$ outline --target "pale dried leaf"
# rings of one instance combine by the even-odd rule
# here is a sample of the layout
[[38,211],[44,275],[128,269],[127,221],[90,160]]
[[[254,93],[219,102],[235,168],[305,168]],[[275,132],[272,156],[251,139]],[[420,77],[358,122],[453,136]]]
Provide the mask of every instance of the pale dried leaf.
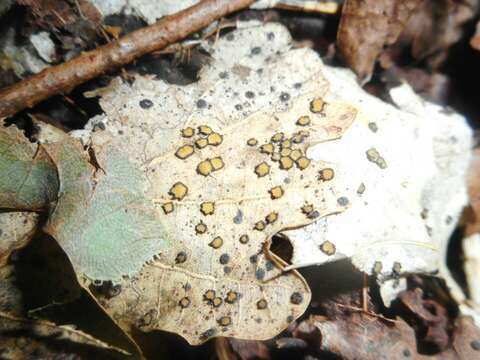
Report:
[[35,231],[38,221],[38,214],[31,212],[8,212],[4,213],[0,213],[0,266],[7,260],[10,253],[14,250],[26,245]]

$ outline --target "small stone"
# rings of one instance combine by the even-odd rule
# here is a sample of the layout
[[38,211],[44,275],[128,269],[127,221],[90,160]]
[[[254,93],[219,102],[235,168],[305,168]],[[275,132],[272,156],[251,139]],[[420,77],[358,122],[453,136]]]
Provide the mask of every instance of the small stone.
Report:
[[261,163],[255,167],[255,173],[256,173],[258,177],[263,177],[270,173],[270,166],[265,162],[263,162]]
[[154,105],[152,101],[148,99],[144,99],[139,102],[140,107],[144,109],[148,109],[152,107]]
[[296,161],[301,158],[303,154],[301,150],[297,149],[296,149],[292,151],[291,152],[289,155],[292,160]]
[[220,256],[219,261],[222,265],[226,265],[229,261],[230,260],[230,256],[227,254],[225,253]]
[[336,251],[336,249],[335,245],[331,242],[327,240],[320,245],[320,250],[329,256],[334,255]]
[[205,148],[208,144],[208,140],[204,138],[200,138],[195,141],[195,146],[199,149]]
[[265,229],[266,225],[264,221],[259,221],[255,224],[254,229],[258,231],[263,231]]
[[294,163],[294,161],[289,157],[281,157],[280,160],[280,168],[284,170],[288,170],[292,168]]
[[216,249],[220,248],[223,244],[223,239],[219,236],[215,237],[209,244],[212,248]]
[[182,137],[188,138],[192,137],[195,133],[195,131],[192,127],[188,127],[183,129],[182,128],[181,133]]
[[274,200],[280,198],[284,195],[284,191],[282,187],[280,186],[276,186],[272,188],[269,191],[270,194],[273,201]]
[[205,223],[201,222],[195,226],[195,230],[196,234],[203,234],[207,231],[207,227]]
[[223,137],[219,134],[214,132],[209,135],[208,134],[207,140],[209,145],[216,146],[220,145],[223,141]]
[[310,165],[311,161],[311,160],[304,156],[301,157],[295,161],[296,164],[298,169],[303,170],[305,169]]
[[198,128],[198,132],[203,135],[209,135],[213,132],[211,128],[209,126],[205,125],[200,125]]
[[187,259],[187,253],[183,251],[182,251],[177,254],[175,261],[176,264],[184,263]]
[[174,184],[169,191],[169,193],[172,197],[173,199],[177,200],[181,200],[185,197],[188,192],[188,188],[182,183],[180,182],[178,182]]
[[202,202],[200,206],[200,211],[201,211],[203,215],[212,215],[214,212],[215,208],[215,204],[212,202]]
[[319,180],[325,181],[329,181],[333,179],[335,175],[334,170],[331,168],[325,168],[319,171]]
[[221,157],[215,157],[210,160],[211,166],[212,164],[213,171],[217,171],[223,168],[225,164],[224,163]]
[[174,206],[172,202],[169,202],[164,204],[163,203],[162,208],[165,214],[169,214],[169,213],[173,212],[174,208]]
[[252,146],[256,146],[258,144],[258,140],[254,138],[251,138],[247,140],[247,145]]
[[311,124],[311,120],[309,116],[302,116],[297,120],[296,124],[300,126],[307,126]]
[[278,218],[278,213],[276,212],[271,212],[266,216],[265,220],[267,224],[272,224],[276,222]]
[[260,147],[260,152],[266,154],[272,154],[274,152],[274,148],[273,144],[269,143],[265,144]]
[[310,103],[310,111],[314,113],[319,113],[323,111],[324,103],[324,101],[320,98],[314,98]]
[[363,194],[366,188],[364,184],[365,183],[361,183],[358,188],[357,190],[357,194],[361,195],[362,194]]
[[177,149],[176,153],[175,154],[178,158],[183,159],[185,159],[189,157],[194,153],[194,149],[193,146],[189,145],[184,145]]
[[197,173],[198,173],[204,176],[208,176],[211,172],[213,169],[211,162],[207,158],[207,160],[202,161],[198,164],[197,169]]

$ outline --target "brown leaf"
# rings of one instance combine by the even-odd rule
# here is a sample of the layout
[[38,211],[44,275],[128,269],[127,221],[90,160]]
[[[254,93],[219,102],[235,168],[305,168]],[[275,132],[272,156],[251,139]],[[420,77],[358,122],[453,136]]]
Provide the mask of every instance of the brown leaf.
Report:
[[480,22],[478,22],[476,27],[476,31],[470,41],[470,46],[473,48],[477,50],[480,50]]
[[377,58],[383,50],[384,46],[393,44],[401,33],[407,21],[415,9],[422,0],[347,0],[343,8],[342,16],[337,36],[337,44],[346,61],[349,65],[356,73],[361,81],[368,80],[372,73]]
[[469,194],[470,206],[465,212],[463,220],[464,220],[466,226],[465,230],[466,236],[468,236],[480,232],[480,148],[475,148],[472,153],[472,158],[467,175],[467,181]]

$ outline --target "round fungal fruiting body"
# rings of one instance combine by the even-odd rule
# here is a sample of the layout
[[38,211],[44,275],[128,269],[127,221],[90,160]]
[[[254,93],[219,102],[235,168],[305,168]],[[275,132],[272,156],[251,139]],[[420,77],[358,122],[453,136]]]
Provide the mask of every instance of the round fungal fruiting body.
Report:
[[263,231],[265,229],[266,225],[264,221],[257,221],[259,222],[255,223],[254,228],[255,230],[259,231]]
[[297,120],[296,124],[300,126],[307,126],[311,124],[311,120],[309,116],[302,116]]
[[212,133],[212,129],[209,126],[205,125],[200,125],[198,128],[198,132],[203,135],[210,135]]
[[308,204],[303,206],[302,207],[301,209],[302,213],[303,213],[307,215],[313,212],[314,210],[314,209],[313,205]]
[[245,234],[243,235],[241,235],[239,239],[240,243],[245,244],[247,244],[249,241],[249,236]]
[[215,297],[215,298],[211,300],[211,305],[214,307],[219,307],[222,303],[223,302],[221,298],[219,297]]
[[280,168],[284,170],[288,170],[292,168],[294,163],[294,161],[289,157],[281,157],[280,160]]
[[261,163],[255,167],[255,173],[256,173],[258,177],[263,177],[270,173],[270,166],[265,162],[263,162]]
[[260,152],[266,154],[272,154],[274,152],[274,148],[273,144],[269,143],[265,144],[260,147]]
[[331,168],[326,168],[319,171],[319,179],[325,181],[329,181],[333,179],[335,175],[334,170]]
[[163,203],[162,208],[165,214],[168,214],[174,211],[174,206],[172,202],[168,202],[164,204]]
[[239,296],[237,292],[233,291],[229,291],[224,299],[226,303],[232,304],[236,302],[238,300]]
[[209,289],[204,293],[203,298],[206,301],[212,301],[215,297],[216,293],[215,290]]
[[311,162],[312,161],[304,156],[303,156],[296,160],[297,169],[298,167],[300,170],[304,170],[305,169],[310,165]]
[[213,168],[211,163],[210,160],[207,159],[200,162],[197,167],[197,173],[204,176],[207,176],[212,172]]
[[182,129],[181,132],[182,137],[187,138],[189,138],[193,136],[195,132],[195,130],[193,128],[189,127]]
[[334,255],[336,251],[336,249],[335,245],[331,242],[327,240],[320,245],[320,250],[329,256]]
[[223,168],[225,165],[221,157],[215,157],[211,159],[210,162],[212,166],[213,171],[217,171]]
[[220,326],[227,326],[231,325],[232,321],[230,316],[223,316],[217,321]]
[[314,98],[310,103],[310,111],[313,113],[319,113],[323,111],[324,105],[325,104],[323,100],[320,98]]
[[208,216],[206,215],[211,215],[214,213],[215,209],[215,204],[212,202],[202,202],[200,206],[200,211],[201,211],[203,215]]
[[267,224],[272,224],[276,222],[278,218],[278,213],[276,212],[271,212],[266,216],[265,220]]
[[264,299],[260,299],[262,300],[257,301],[256,306],[257,304],[257,309],[262,310],[266,309],[268,305],[267,301]]
[[193,146],[189,145],[184,145],[177,149],[177,150],[175,153],[175,155],[179,158],[183,160],[189,157],[194,153],[194,149]]
[[223,239],[219,236],[215,237],[209,244],[212,248],[216,249],[220,248],[223,244]]
[[172,199],[177,200],[181,200],[185,197],[188,192],[188,188],[181,182],[178,182],[174,184],[169,191],[169,193],[172,197]]
[[196,234],[203,234],[207,231],[207,227],[206,224],[201,221],[202,222],[198,223],[195,227],[195,230]]
[[200,149],[205,148],[208,144],[208,140],[204,138],[199,138],[201,139],[197,139],[195,142],[196,147]]
[[293,304],[298,305],[302,303],[303,299],[303,298],[302,294],[298,292],[293,292],[290,298],[290,302]]
[[178,264],[186,262],[187,258],[187,253],[183,251],[182,251],[178,253],[175,259],[175,263]]
[[212,133],[207,136],[207,141],[209,145],[216,146],[220,145],[223,141],[223,136],[215,132]]
[[187,308],[191,303],[190,299],[187,297],[183,297],[179,302],[179,306],[182,308]]
[[282,187],[280,186],[275,186],[269,190],[271,197],[272,200],[278,199],[282,197],[284,195],[284,191]]

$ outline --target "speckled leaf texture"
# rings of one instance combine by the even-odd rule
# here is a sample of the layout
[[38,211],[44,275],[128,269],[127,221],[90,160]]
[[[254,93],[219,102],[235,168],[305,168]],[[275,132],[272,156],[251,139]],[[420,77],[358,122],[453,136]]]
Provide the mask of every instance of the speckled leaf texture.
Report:
[[[199,344],[214,336],[229,336],[247,339],[267,339],[276,335],[304,312],[310,300],[310,289],[297,271],[283,271],[286,264],[269,250],[272,236],[282,230],[303,227],[323,217],[349,209],[349,201],[336,186],[335,165],[326,159],[314,160],[309,158],[308,149],[339,138],[348,130],[356,115],[356,108],[330,98],[318,56],[308,49],[290,50],[290,34],[282,27],[274,24],[235,31],[213,44],[203,44],[213,57],[212,62],[201,70],[199,81],[187,86],[171,85],[159,80],[138,76],[132,86],[116,80],[107,88],[98,91],[105,114],[92,119],[86,129],[73,134],[91,148],[88,161],[71,157],[79,152],[55,145],[46,148],[50,155],[57,162],[62,195],[46,229],[61,243],[81,279],[97,282],[111,281],[116,290],[113,297],[94,292],[98,301],[117,323],[129,333],[133,326],[146,331],[160,329],[177,333],[193,344]],[[291,68],[301,57],[305,65],[291,72]]]
[[6,127],[4,123],[0,120],[0,209],[23,210],[38,210],[46,208],[57,199],[58,181],[55,166],[44,150],[40,145],[32,143],[26,138],[20,130],[13,125]]

